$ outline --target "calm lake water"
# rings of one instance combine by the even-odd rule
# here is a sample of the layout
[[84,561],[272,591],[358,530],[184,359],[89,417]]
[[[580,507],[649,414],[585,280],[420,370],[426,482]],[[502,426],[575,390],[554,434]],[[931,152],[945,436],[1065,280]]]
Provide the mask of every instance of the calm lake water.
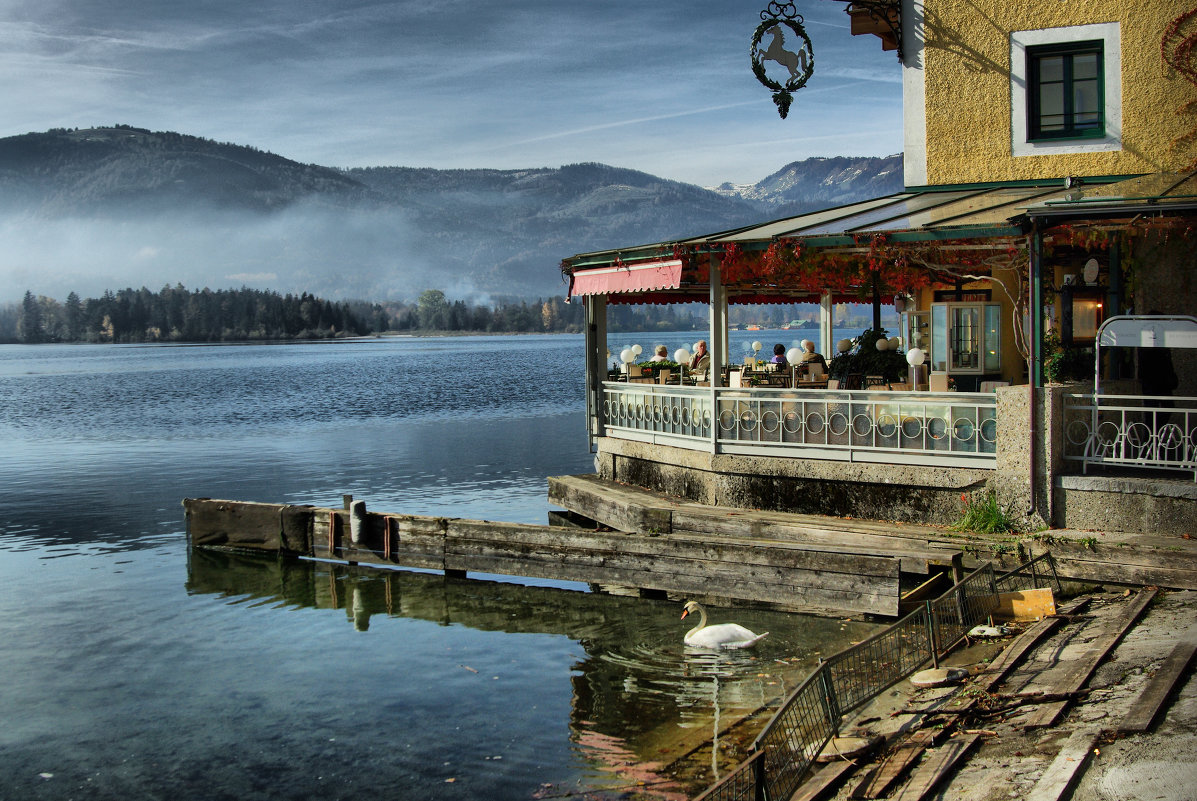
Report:
[[[357,571],[324,563],[245,558],[187,549],[181,499],[200,496],[338,506],[347,492],[378,510],[544,523],[546,476],[593,471],[584,433],[580,336],[398,339],[257,346],[0,346],[0,728],[0,799],[475,799],[686,797],[701,789],[740,757],[775,703],[817,659],[863,637],[866,624],[741,609],[711,612],[772,633],[754,653],[706,654],[683,648],[680,603],[593,592],[586,585],[491,576],[456,579],[415,571]],[[698,334],[612,335],[611,341],[684,343]],[[766,711],[738,728],[728,726],[764,707]]]

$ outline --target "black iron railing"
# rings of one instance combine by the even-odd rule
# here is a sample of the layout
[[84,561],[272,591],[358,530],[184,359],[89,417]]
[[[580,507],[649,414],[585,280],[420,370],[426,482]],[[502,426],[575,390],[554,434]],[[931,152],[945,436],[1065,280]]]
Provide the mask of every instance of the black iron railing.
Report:
[[824,746],[838,734],[842,715],[861,706],[930,661],[934,665],[963,639],[971,628],[987,618],[997,606],[999,593],[1050,585],[1058,593],[1060,588],[1050,553],[1046,553],[1003,575],[996,575],[992,561],[983,565],[935,600],[930,601],[872,637],[837,654],[825,661],[786,699],[751,746],[751,754],[730,773],[695,801],[784,801],[794,794]]

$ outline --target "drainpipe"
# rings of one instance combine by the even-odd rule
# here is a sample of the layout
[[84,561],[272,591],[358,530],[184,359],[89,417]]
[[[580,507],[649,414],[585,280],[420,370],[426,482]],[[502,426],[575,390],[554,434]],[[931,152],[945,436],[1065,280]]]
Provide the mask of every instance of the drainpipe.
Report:
[[[1036,413],[1038,390],[1042,385],[1041,362],[1042,269],[1042,235],[1038,226],[1038,221],[1032,218],[1032,229],[1029,235],[1028,247],[1030,256],[1029,307],[1028,321],[1030,342],[1028,372],[1029,411],[1028,420],[1029,452],[1029,478],[1030,484],[1028,517],[1034,514],[1037,508],[1036,495],[1037,491],[1036,484],[1037,475],[1036,466],[1037,442]],[[1049,504],[1047,524],[1052,525],[1051,506],[1051,487],[1046,495]]]

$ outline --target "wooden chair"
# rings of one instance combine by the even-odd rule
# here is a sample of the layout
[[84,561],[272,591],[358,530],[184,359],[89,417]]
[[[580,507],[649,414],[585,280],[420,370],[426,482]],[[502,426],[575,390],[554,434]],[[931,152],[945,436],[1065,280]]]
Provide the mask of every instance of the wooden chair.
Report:
[[991,392],[995,392],[997,387],[1003,387],[1011,385],[1008,381],[985,381],[980,383],[980,391],[986,393]]
[[893,382],[888,385],[889,390],[894,391],[909,391],[909,386],[907,382]]
[[929,390],[932,392],[948,392],[948,375],[944,373],[931,373],[928,380]]
[[672,372],[668,369],[662,369],[658,371],[657,380],[657,384],[664,385],[668,383]]

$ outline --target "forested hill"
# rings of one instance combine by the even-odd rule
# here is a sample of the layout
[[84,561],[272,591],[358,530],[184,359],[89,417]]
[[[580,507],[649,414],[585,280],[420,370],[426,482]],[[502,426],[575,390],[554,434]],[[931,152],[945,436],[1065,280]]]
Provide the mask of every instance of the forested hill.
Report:
[[[299,163],[255,148],[122,125],[87,129],[60,129],[0,139],[0,289],[14,302],[26,288],[38,295],[65,297],[70,290],[96,294],[109,287],[183,283],[195,286],[247,286],[333,298],[413,299],[426,287],[442,287],[449,296],[488,302],[495,297],[542,297],[564,292],[557,264],[574,253],[675,239],[765,220],[802,195],[802,161],[791,165],[759,191],[714,191],[627,169],[591,163],[512,170],[442,170],[396,167],[345,170]],[[812,160],[812,193],[855,199],[878,187],[868,179],[869,170],[892,172],[893,164],[857,163],[835,175],[820,160]]]
[[134,213],[168,213],[177,209],[205,207],[261,211],[282,208],[309,197],[340,205],[366,201],[371,194],[365,187],[336,170],[315,165],[304,165],[257,149],[168,132],[156,132],[124,126],[73,130],[60,129],[0,139],[0,203],[34,210],[40,216],[71,214],[119,217]]

